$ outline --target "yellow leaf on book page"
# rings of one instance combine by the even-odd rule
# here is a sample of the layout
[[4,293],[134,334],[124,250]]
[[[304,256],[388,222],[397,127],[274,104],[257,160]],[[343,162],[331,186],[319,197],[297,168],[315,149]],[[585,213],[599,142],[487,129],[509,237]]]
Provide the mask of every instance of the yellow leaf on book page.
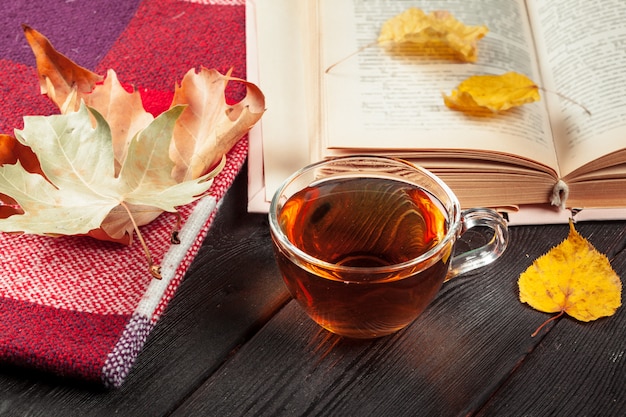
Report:
[[613,315],[621,303],[622,284],[619,277],[613,270],[607,257],[599,252],[584,238],[577,232],[572,221],[570,219],[570,231],[567,239],[536,260],[526,271],[521,274],[518,281],[520,301],[528,304],[537,310],[548,313],[560,313],[543,323],[533,335],[537,333],[544,325],[565,313],[576,319],[586,322]]
[[381,28],[378,40],[379,44],[390,41],[396,44],[408,42],[418,44],[433,46],[440,46],[448,48],[455,52],[462,61],[475,62],[477,58],[477,42],[489,32],[487,26],[467,26],[455,19],[453,15],[447,11],[434,11],[428,14],[418,8],[409,8],[402,13],[386,21]]
[[540,100],[539,88],[534,82],[524,75],[514,72],[508,72],[501,75],[480,75],[472,76],[463,81],[449,96],[443,95],[445,105],[452,109],[467,112],[483,112],[487,110],[494,112],[504,111],[514,107]]

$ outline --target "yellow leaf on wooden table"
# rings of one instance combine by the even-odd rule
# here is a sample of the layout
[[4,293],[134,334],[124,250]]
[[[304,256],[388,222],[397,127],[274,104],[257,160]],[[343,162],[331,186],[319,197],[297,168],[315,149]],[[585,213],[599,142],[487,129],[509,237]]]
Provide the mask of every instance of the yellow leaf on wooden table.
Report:
[[514,72],[508,72],[501,75],[480,75],[472,76],[463,81],[449,96],[444,95],[444,102],[446,106],[452,109],[467,112],[482,112],[486,111],[497,112],[507,110],[513,107],[540,100],[539,89],[535,83],[524,75]]
[[607,257],[599,252],[584,238],[576,230],[570,219],[570,230],[568,238],[538,259],[524,272],[520,276],[518,281],[520,301],[525,303],[542,312],[559,314],[548,320],[538,328],[534,335],[548,322],[566,313],[576,319],[586,322],[613,315],[617,308],[621,306],[621,296],[622,284],[619,277],[613,270]]
[[409,8],[402,13],[386,21],[381,28],[378,40],[379,44],[390,41],[396,44],[408,42],[418,44],[446,47],[457,53],[459,60],[470,62],[475,62],[477,58],[477,42],[489,32],[487,26],[467,26],[455,19],[453,15],[446,11],[435,11],[428,14],[418,8]]

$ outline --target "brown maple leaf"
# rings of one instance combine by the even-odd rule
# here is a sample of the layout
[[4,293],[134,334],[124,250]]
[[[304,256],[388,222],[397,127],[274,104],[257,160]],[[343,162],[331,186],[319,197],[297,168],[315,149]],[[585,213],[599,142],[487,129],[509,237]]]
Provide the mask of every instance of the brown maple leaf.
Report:
[[[113,70],[109,70],[105,78],[79,66],[54,49],[48,40],[34,29],[24,25],[24,33],[35,54],[41,89],[60,109],[62,115],[25,117],[23,131],[16,131],[16,138],[6,135],[0,137],[0,200],[5,204],[0,207],[0,230],[53,236],[86,234],[96,238],[130,244],[135,231],[143,245],[150,264],[151,260],[138,228],[152,221],[163,211],[176,212],[176,207],[192,202],[207,191],[214,177],[224,166],[226,153],[260,118],[264,111],[264,95],[254,84],[204,68],[189,71],[176,89],[170,110],[155,118],[143,108],[140,95],[135,89],[128,91],[122,86]],[[230,105],[226,103],[224,91],[229,81],[245,83],[248,92],[240,102]]]
[[[176,123],[170,152],[170,156],[176,164],[172,176],[179,180],[196,178],[217,165],[221,159],[236,142],[247,133],[252,126],[259,120],[264,111],[264,103],[263,94],[257,86],[244,80],[230,76],[230,72],[224,75],[213,69],[201,68],[199,72],[189,70],[176,90],[171,106],[182,105],[187,106]],[[246,96],[236,104],[228,105],[225,100],[207,100],[207,96],[216,97],[223,97],[228,81],[244,82],[247,90]]]
[[57,105],[63,114],[69,110],[76,111],[80,103],[80,98],[93,90],[97,82],[101,82],[103,77],[89,70],[78,65],[55,49],[46,36],[26,25],[22,25],[26,39],[35,55],[40,83],[41,93],[46,95]]

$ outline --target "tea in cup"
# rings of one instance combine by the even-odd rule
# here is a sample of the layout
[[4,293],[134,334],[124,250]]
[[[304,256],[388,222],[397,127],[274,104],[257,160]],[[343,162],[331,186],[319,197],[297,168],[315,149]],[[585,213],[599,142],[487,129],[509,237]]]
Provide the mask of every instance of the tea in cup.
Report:
[[[355,338],[374,338],[390,334],[405,327],[415,320],[436,296],[444,281],[463,273],[491,263],[504,252],[508,239],[507,223],[496,211],[483,208],[462,211],[457,198],[445,183],[428,171],[403,160],[377,156],[351,156],[332,159],[309,165],[288,178],[274,195],[269,212],[269,222],[278,265],[288,290],[310,317],[323,327],[339,335]],[[455,242],[466,230],[476,226],[483,226],[492,231],[485,246],[460,254],[454,254]]]

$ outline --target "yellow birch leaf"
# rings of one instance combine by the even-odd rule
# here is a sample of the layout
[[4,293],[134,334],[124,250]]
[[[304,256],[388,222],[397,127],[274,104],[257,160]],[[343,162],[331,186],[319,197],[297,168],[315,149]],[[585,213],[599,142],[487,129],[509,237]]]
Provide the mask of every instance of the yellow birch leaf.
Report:
[[449,96],[443,95],[445,105],[452,109],[467,112],[483,112],[487,110],[494,112],[504,111],[514,107],[540,100],[539,89],[535,83],[524,75],[514,72],[508,72],[501,75],[480,75],[472,76],[463,81]]
[[559,314],[544,323],[535,334],[548,322],[565,313],[578,320],[586,322],[613,315],[621,303],[622,284],[619,277],[613,270],[607,257],[599,252],[584,238],[577,232],[571,219],[569,237],[538,259],[524,272],[520,276],[518,281],[520,301],[542,312]]
[[477,58],[477,42],[489,32],[487,26],[467,26],[455,19],[453,15],[446,11],[434,11],[428,14],[418,8],[409,8],[402,13],[388,20],[382,25],[378,40],[379,43],[390,42],[396,44],[408,42],[416,44],[440,45],[448,48],[457,53],[461,60],[469,62],[475,62]]

